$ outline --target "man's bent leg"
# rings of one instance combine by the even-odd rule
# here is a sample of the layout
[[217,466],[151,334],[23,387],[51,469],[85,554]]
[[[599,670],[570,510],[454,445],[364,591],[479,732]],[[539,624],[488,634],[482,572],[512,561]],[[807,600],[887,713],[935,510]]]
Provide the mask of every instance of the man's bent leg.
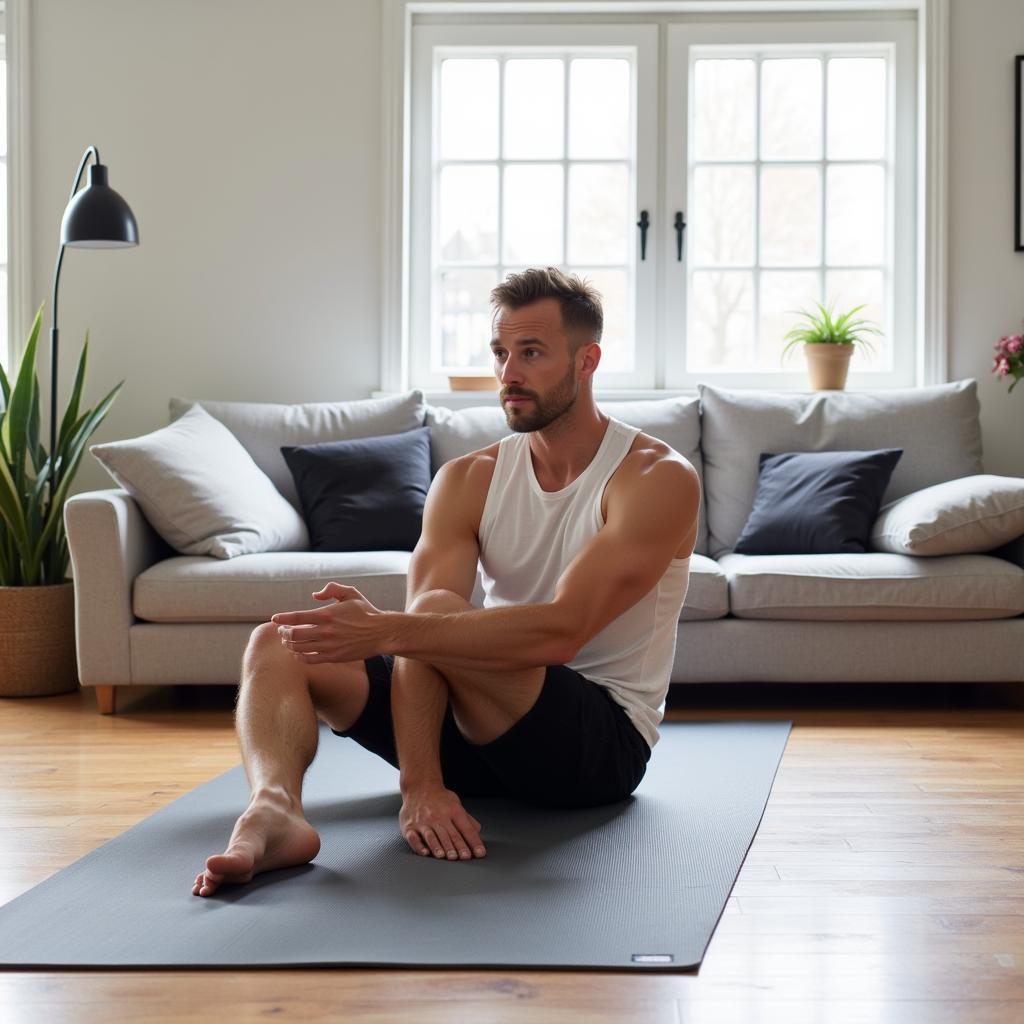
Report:
[[[479,745],[487,744],[504,734],[534,706],[544,685],[546,666],[507,669],[497,666],[493,669],[473,670],[447,665],[439,657],[431,665],[447,682],[455,720],[460,732],[471,743]],[[424,593],[415,600],[409,611],[430,612],[454,612],[474,610],[474,605],[451,591],[436,590]]]
[[[271,622],[256,628],[245,652],[236,715],[236,727],[251,794],[250,805],[237,821],[226,851],[208,858],[205,871],[197,875],[192,891],[195,895],[209,896],[223,883],[245,883],[259,872],[309,862],[320,850],[320,837],[304,818],[300,792],[305,772],[315,755],[318,741],[317,714],[311,694],[313,670],[330,671],[335,679],[350,666],[336,665],[305,666],[281,645],[277,629]],[[352,686],[322,687],[332,696],[328,706],[329,724],[345,728],[359,715],[359,673],[352,671]],[[361,700],[366,703],[366,682],[363,670]]]
[[436,858],[467,859],[486,856],[486,849],[480,837],[480,823],[465,811],[459,795],[445,786],[440,759],[440,735],[450,693],[443,677],[428,664],[396,656],[393,665],[391,679],[392,719],[400,769],[400,786],[403,802],[399,823],[403,836],[415,852],[425,856],[432,850]]

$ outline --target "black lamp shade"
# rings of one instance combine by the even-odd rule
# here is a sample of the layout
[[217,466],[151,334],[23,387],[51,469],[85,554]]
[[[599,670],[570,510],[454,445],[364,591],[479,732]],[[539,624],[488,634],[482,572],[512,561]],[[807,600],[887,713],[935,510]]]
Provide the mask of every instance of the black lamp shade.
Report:
[[138,230],[135,218],[129,206],[119,194],[107,185],[107,165],[95,164],[88,167],[89,177],[88,185],[73,196],[65,209],[61,225],[61,245],[85,248],[118,248],[138,245]]

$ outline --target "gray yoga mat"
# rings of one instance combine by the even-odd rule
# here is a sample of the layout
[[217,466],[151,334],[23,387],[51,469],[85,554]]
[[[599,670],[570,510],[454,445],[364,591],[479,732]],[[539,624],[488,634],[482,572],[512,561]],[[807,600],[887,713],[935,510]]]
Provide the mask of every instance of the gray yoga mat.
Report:
[[335,736],[321,723],[319,750],[306,775],[303,800],[307,817],[321,835],[322,849],[311,864],[263,873],[245,885],[224,886],[210,898],[191,895],[192,884],[210,854],[222,852],[250,793],[241,764],[181,797],[0,908],[0,967],[288,967],[329,965],[418,967],[569,968],[676,970],[699,965],[757,829],[791,728],[791,721],[664,721],[644,780],[631,798],[617,804],[581,810],[538,809],[503,798],[465,798],[464,807],[481,822],[487,857],[452,862],[414,854],[398,830],[398,771],[352,741]]

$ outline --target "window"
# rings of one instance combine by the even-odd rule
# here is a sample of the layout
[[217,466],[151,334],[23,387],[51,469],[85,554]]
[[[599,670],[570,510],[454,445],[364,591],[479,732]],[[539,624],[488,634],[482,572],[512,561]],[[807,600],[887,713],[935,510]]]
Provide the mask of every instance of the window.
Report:
[[597,389],[692,389],[699,380],[730,386],[806,388],[806,369],[799,351],[781,361],[784,338],[799,311],[820,302],[842,313],[855,305],[884,332],[850,367],[850,388],[914,386],[917,361],[916,21],[912,12],[881,16],[653,16],[648,23],[618,21],[541,24],[535,16],[507,24],[413,23],[411,71],[407,354],[410,386],[444,391],[449,373],[491,372],[489,291],[511,271],[549,263],[589,278],[604,295],[606,319]]
[[7,117],[8,103],[7,58],[6,48],[7,38],[3,5],[0,3],[0,362],[6,370],[11,364],[11,350],[9,334],[8,294],[8,145]]
[[688,256],[671,271],[686,286],[668,292],[667,376],[679,387],[692,387],[698,380],[740,386],[806,387],[806,372],[800,351],[781,360],[785,334],[797,321],[796,311],[820,304],[839,313],[863,304],[858,315],[878,324],[883,333],[851,364],[850,387],[913,386],[915,371],[915,135],[916,69],[913,24],[905,21],[865,22],[833,20],[770,25],[671,25],[668,30],[670,78],[668,110],[669,206],[687,212]]
[[601,372],[618,386],[643,386],[653,373],[653,349],[636,345],[637,325],[651,322],[654,293],[653,261],[639,267],[634,235],[641,196],[654,196],[656,165],[639,154],[655,149],[656,30],[649,26],[505,27],[499,32],[482,29],[424,28],[415,33],[412,251],[413,255],[411,371],[417,386],[445,389],[446,375],[476,370],[491,373],[489,292],[507,273],[534,265],[556,265],[590,279],[605,296],[606,316]]

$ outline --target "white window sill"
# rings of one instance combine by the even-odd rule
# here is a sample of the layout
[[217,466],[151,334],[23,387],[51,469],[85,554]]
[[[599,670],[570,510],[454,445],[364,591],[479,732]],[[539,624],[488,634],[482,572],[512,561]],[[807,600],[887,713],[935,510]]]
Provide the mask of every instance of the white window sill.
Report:
[[[431,405],[453,408],[462,408],[499,405],[499,391],[472,391],[424,390],[425,401]],[[599,405],[604,402],[665,399],[679,396],[694,397],[699,396],[699,390],[694,389],[672,389],[598,390],[593,397]],[[769,388],[765,390],[795,394],[831,393],[827,392],[814,392],[807,386],[795,389]],[[857,388],[847,387],[847,392],[889,394],[893,388]],[[388,397],[408,392],[376,390],[370,393],[371,398]]]

